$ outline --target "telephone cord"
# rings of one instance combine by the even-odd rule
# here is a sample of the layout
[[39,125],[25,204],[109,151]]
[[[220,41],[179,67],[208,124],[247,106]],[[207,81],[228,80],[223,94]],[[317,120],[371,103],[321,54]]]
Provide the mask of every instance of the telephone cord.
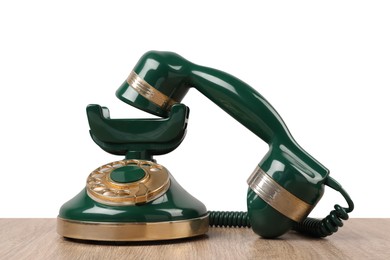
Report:
[[[348,203],[348,208],[344,208],[337,204],[334,207],[335,209],[331,211],[329,215],[323,219],[307,218],[300,222],[294,222],[292,228],[294,230],[313,237],[326,237],[338,231],[339,227],[343,226],[342,220],[346,220],[350,217],[348,215],[354,208],[354,204],[350,197],[337,181],[328,176],[325,184],[328,186],[341,193],[341,194]],[[249,220],[248,212],[238,211],[209,211],[209,225],[212,227],[251,227],[250,218]]]

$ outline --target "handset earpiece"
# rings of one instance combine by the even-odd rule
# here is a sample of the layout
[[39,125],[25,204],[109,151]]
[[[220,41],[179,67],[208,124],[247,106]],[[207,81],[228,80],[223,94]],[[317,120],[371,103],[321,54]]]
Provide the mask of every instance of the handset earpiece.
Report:
[[[127,79],[116,92],[117,97],[125,102],[150,113],[164,117],[168,115],[171,108],[175,103],[180,103],[190,88],[195,88],[268,144],[270,148],[268,152],[248,179],[249,186],[247,199],[248,213],[232,213],[210,212],[210,225],[247,226],[251,225],[253,230],[261,236],[269,238],[280,236],[292,228],[309,233],[322,236],[332,233],[342,224],[341,219],[348,219],[347,213],[353,210],[353,204],[346,192],[329,176],[329,171],[321,164],[298,145],[280,116],[267,100],[254,89],[239,79],[227,73],[214,69],[197,65],[172,52],[164,52],[152,51],[145,54],[139,61]],[[325,184],[341,192],[348,202],[349,208],[345,209],[338,206],[331,212],[330,216],[321,221],[306,220],[308,215],[322,197]]]

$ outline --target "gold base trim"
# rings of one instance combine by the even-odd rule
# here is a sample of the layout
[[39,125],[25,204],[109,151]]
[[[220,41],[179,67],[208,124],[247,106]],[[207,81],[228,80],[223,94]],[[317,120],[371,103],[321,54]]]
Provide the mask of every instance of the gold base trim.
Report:
[[134,223],[124,222],[125,223],[117,222],[113,223],[107,222],[76,221],[64,219],[59,217],[57,219],[57,233],[62,236],[75,239],[105,241],[145,241],[168,240],[192,237],[205,234],[208,231],[209,223],[208,213],[207,215],[197,218],[187,220],[164,222],[152,222],[142,223],[138,222]]

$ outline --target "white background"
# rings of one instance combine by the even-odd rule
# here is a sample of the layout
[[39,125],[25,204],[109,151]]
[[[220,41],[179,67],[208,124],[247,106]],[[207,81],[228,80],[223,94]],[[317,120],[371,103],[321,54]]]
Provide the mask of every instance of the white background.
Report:
[[[126,104],[115,97],[115,91],[126,78],[142,54],[151,49],[173,51],[196,63],[223,70],[240,78],[258,90],[280,113],[297,141],[313,156],[330,169],[332,176],[341,183],[354,200],[356,208],[351,217],[390,217],[389,137],[390,37],[390,4],[386,1],[271,1],[261,2],[233,1],[67,1],[4,1],[0,2],[0,102],[1,116],[0,217],[56,217],[60,206],[81,190],[89,173],[98,166],[122,158],[105,153],[90,139],[85,107],[92,102],[109,107],[113,118],[152,117]],[[195,90],[191,90],[183,101],[191,110],[187,137],[179,148],[167,155],[157,157],[158,162],[167,167],[183,187],[200,200],[211,210],[246,210],[246,179],[267,152],[267,145]],[[312,216],[323,217],[330,211],[335,203],[346,205],[342,197],[327,188],[325,194]]]

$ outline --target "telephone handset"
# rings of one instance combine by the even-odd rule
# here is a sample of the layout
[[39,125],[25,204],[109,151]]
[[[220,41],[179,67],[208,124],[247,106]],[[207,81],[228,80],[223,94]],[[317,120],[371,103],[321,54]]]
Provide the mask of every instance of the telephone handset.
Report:
[[[103,240],[148,240],[171,239],[199,235],[207,232],[207,226],[251,226],[254,232],[265,238],[277,237],[292,229],[319,237],[330,235],[343,225],[342,220],[346,220],[355,206],[349,196],[335,180],[329,176],[329,171],[299,146],[274,108],[254,89],[239,79],[222,71],[197,65],[172,52],[151,51],[142,56],[127,79],[116,92],[118,98],[135,107],[161,117],[157,119],[110,119],[108,108],[92,105],[88,106],[87,112],[93,140],[104,150],[113,154],[125,155],[127,159],[100,167],[89,175],[86,189],[61,208],[58,220],[58,231],[62,236],[86,239]],[[156,163],[152,156],[170,152],[180,144],[186,133],[189,110],[181,101],[190,88],[195,88],[268,144],[270,149],[249,177],[248,182],[249,186],[247,200],[248,212],[219,212],[207,211],[203,204],[194,198],[178,185],[166,168]],[[347,201],[348,209],[337,205],[324,220],[306,218],[323,195],[325,185],[339,191]],[[141,237],[126,234],[118,235],[115,222],[128,227],[128,233],[134,233],[140,222],[147,223],[150,227],[154,225],[155,229],[141,230],[145,235]],[[111,230],[115,235],[96,235],[96,230],[102,229],[102,225],[107,230]],[[100,226],[91,231],[86,222],[99,222]],[[99,213],[86,215],[81,212],[92,207]],[[113,214],[112,209],[123,211],[122,214]],[[163,234],[157,231],[163,229],[171,229]],[[187,230],[184,234],[178,229]],[[177,214],[179,208],[182,213]],[[84,235],[90,231],[91,235]]]

